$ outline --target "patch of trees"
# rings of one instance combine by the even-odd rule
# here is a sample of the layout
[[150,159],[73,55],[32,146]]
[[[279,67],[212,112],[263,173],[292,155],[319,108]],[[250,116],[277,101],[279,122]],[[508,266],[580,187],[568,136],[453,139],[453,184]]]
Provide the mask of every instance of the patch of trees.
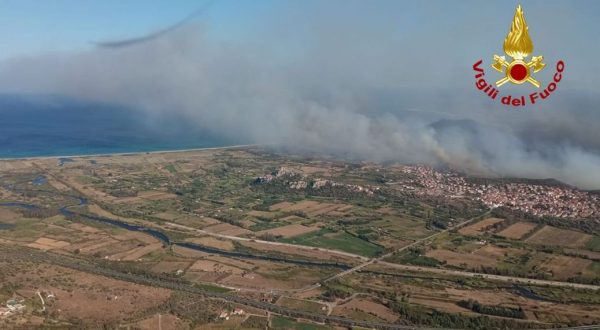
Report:
[[521,319],[525,319],[526,317],[525,313],[521,307],[516,308],[500,306],[494,306],[486,305],[482,304],[476,300],[471,299],[467,300],[461,300],[456,304],[462,307],[473,311],[480,314],[484,314],[496,316],[514,318]]
[[259,239],[261,239],[267,241],[276,241],[284,236],[280,235],[275,235],[271,233],[265,233],[261,235],[260,234]]
[[539,324],[534,323],[520,322],[515,320],[507,319],[491,318],[487,316],[480,316],[472,317],[464,315],[447,313],[435,310],[429,311],[421,307],[412,306],[408,304],[397,301],[390,301],[387,306],[401,316],[399,322],[412,325],[438,327],[467,329],[517,329],[538,328]]
[[251,315],[240,325],[244,328],[255,329],[267,329],[268,327],[268,319],[265,317],[263,317],[255,315]]
[[21,210],[21,214],[26,218],[37,218],[42,219],[52,217],[59,214],[59,211],[55,209],[43,208],[32,208],[28,209],[23,209]]
[[420,266],[435,267],[440,266],[441,262],[434,258],[428,257],[424,255],[425,252],[423,248],[417,247],[413,247],[408,250],[408,253],[406,253],[399,258],[399,262],[402,263]]
[[560,228],[567,229],[575,229],[586,233],[598,235],[600,234],[600,219],[571,219],[551,217],[548,216],[540,217],[527,213],[516,210],[513,210],[503,207],[493,209],[491,214],[495,217],[504,218],[513,223],[518,221],[525,220],[544,225],[549,225]]
[[198,295],[179,291],[174,291],[169,299],[161,307],[169,311],[173,314],[192,323],[190,327],[194,328],[200,325],[208,323],[215,319],[218,315],[218,307],[222,308],[229,304],[217,301],[210,301],[198,297]]
[[436,218],[434,219],[428,220],[426,224],[426,228],[432,230],[439,229],[444,230],[448,228],[452,221],[451,219],[443,218]]
[[233,216],[226,214],[212,214],[211,216],[216,219],[223,222],[231,224],[231,225],[240,226],[242,225],[239,219],[233,217]]
[[322,297],[326,300],[330,301],[334,301],[337,299],[342,299],[350,297],[354,293],[354,289],[352,287],[347,285],[343,282],[339,280],[331,280],[333,281],[325,282],[321,283],[324,290]]
[[580,276],[578,276],[576,277],[568,278],[567,281],[577,283],[589,284],[594,285],[600,285],[600,277],[596,276],[592,278]]
[[537,279],[547,280],[551,278],[551,274],[547,273],[529,273],[518,269],[510,268],[501,268],[485,266],[481,266],[480,268],[473,268],[469,269],[470,271],[496,275],[506,276],[521,277]]
[[136,197],[138,196],[138,192],[137,190],[125,189],[118,189],[114,190],[109,190],[108,192],[111,196],[118,197]]

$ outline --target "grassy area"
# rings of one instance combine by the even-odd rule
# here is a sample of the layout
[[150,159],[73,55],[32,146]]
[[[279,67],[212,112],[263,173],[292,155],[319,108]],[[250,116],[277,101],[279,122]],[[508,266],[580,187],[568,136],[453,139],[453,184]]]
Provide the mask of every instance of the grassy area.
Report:
[[323,229],[319,231],[281,240],[283,242],[332,249],[344,251],[369,257],[375,256],[381,253],[384,250],[379,246],[356,237],[344,232],[340,233],[333,232],[327,229]]
[[258,222],[253,225],[249,227],[249,229],[256,232],[256,231],[260,231],[279,227],[286,225],[286,223],[276,222],[275,221],[271,222],[261,221],[262,222]]
[[222,293],[230,292],[231,290],[229,289],[214,285],[208,284],[194,284],[195,286],[207,291],[213,292]]
[[595,236],[587,243],[586,248],[590,250],[600,252],[600,236]]
[[173,174],[177,173],[177,171],[174,165],[172,164],[168,164],[170,165],[165,166],[165,169],[169,171],[169,172]]
[[432,267],[436,267],[441,263],[436,259],[414,253],[408,253],[399,256],[395,256],[391,259],[395,262],[402,264],[408,264],[420,266]]
[[272,329],[280,329],[311,330],[320,330],[333,329],[326,326],[321,325],[302,322],[298,322],[292,319],[284,317],[277,316],[272,319],[271,324]]
[[24,218],[18,220],[12,228],[8,228],[8,230],[4,230],[1,232],[3,237],[16,240],[23,241],[34,241],[38,238],[43,235],[43,233],[47,232],[48,226],[39,219],[32,219]]
[[240,325],[245,329],[264,329],[268,328],[268,319],[265,317],[263,317],[255,315],[251,315]]
[[577,303],[596,304],[600,304],[600,296],[595,291],[589,290],[576,290],[564,288],[554,287],[529,287],[529,289],[537,295],[541,296],[550,300],[559,302],[564,303]]
[[600,277],[600,262],[596,261],[595,261],[590,265],[588,266],[587,271],[588,275],[591,277]]
[[327,310],[321,309],[326,306],[324,305],[313,301],[283,297],[277,302],[278,305],[299,310],[308,311],[314,313],[320,313],[324,314]]

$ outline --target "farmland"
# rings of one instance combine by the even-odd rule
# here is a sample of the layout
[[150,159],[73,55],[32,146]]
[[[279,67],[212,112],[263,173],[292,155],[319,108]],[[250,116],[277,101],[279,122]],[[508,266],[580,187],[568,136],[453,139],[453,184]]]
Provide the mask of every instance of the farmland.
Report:
[[[176,328],[265,328],[327,329],[341,325],[407,325],[445,327],[533,327],[546,322],[554,325],[587,324],[600,320],[595,290],[570,287],[574,283],[594,285],[600,281],[600,238],[578,222],[550,222],[491,212],[473,198],[423,196],[406,187],[416,180],[410,166],[347,162],[328,158],[308,158],[252,147],[245,148],[119,156],[76,157],[57,164],[55,159],[0,161],[0,248],[6,260],[19,256],[48,256],[43,264],[20,262],[15,271],[3,264],[0,303],[13,294],[28,303],[23,313],[5,320],[25,324],[43,322],[73,327],[120,326],[151,328],[158,322]],[[545,287],[481,277],[488,274],[559,281],[558,286]],[[58,299],[42,314],[37,290]],[[95,309],[107,312],[82,324],[77,315],[88,315]],[[19,274],[28,274],[26,286],[18,283]],[[227,298],[212,299],[207,296],[224,294]],[[245,313],[233,315],[234,310],[242,308]],[[424,316],[434,311],[437,319]],[[148,303],[135,305],[142,298]],[[218,317],[225,312],[230,319]]]
[[536,228],[536,224],[527,222],[518,222],[501,231],[497,233],[497,235],[505,238],[518,240],[530,232],[535,228]]
[[381,247],[346,233],[336,233],[329,230],[321,230],[317,232],[306,234],[292,238],[282,239],[283,242],[317,247],[344,251],[365,256],[374,256],[378,254],[382,251]]
[[501,275],[516,275],[521,277],[575,281],[585,283],[600,281],[600,274],[597,270],[595,253],[592,249],[595,236],[575,230],[565,229],[523,221],[511,222],[502,219],[488,218],[437,238],[428,245],[422,247],[419,251],[411,250],[390,259],[415,264],[426,262],[430,265]]
[[554,244],[566,247],[577,248],[585,246],[592,237],[591,235],[570,230],[561,229],[549,226],[545,226],[525,241],[532,244]]

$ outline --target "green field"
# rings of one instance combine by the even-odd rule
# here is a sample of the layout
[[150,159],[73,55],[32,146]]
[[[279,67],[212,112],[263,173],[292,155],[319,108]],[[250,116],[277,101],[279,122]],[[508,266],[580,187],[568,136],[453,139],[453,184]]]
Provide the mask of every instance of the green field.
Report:
[[327,330],[332,328],[326,326],[315,324],[300,322],[295,321],[295,320],[284,317],[277,316],[272,319],[271,324],[272,329],[285,329],[308,330]]
[[177,171],[174,165],[172,164],[170,164],[165,167],[165,169],[167,169],[170,173],[174,174],[178,172]]
[[266,230],[279,227],[286,225],[286,223],[277,222],[275,221],[270,222],[264,221],[260,221],[262,222],[258,222],[248,228],[254,232],[259,231]]
[[203,284],[197,283],[195,283],[194,286],[198,287],[204,290],[212,292],[223,293],[229,292],[231,291],[230,289],[214,285],[202,283]]
[[281,240],[282,242],[332,249],[344,251],[369,257],[375,256],[379,254],[384,250],[379,246],[356,237],[344,232],[333,232],[326,229],[319,230],[320,231]]
[[307,311],[314,313],[327,313],[322,309],[325,305],[312,301],[282,297],[277,303],[278,305],[298,310],[302,310]]
[[595,251],[600,252],[600,236],[594,236],[586,245],[587,248],[593,251]]
[[263,317],[255,315],[251,315],[240,325],[245,329],[266,329],[268,326],[268,319],[265,317]]

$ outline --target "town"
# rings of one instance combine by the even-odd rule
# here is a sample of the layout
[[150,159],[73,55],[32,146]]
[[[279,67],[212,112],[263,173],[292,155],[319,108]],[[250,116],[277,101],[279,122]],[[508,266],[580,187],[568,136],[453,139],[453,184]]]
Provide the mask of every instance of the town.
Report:
[[419,195],[442,196],[448,196],[452,198],[474,198],[490,208],[504,207],[542,217],[547,216],[562,218],[591,218],[600,214],[600,207],[597,195],[566,186],[518,183],[478,184],[469,182],[457,173],[437,171],[427,166],[417,165],[419,166],[405,166],[402,171],[413,178],[403,183],[402,188],[414,192]]

